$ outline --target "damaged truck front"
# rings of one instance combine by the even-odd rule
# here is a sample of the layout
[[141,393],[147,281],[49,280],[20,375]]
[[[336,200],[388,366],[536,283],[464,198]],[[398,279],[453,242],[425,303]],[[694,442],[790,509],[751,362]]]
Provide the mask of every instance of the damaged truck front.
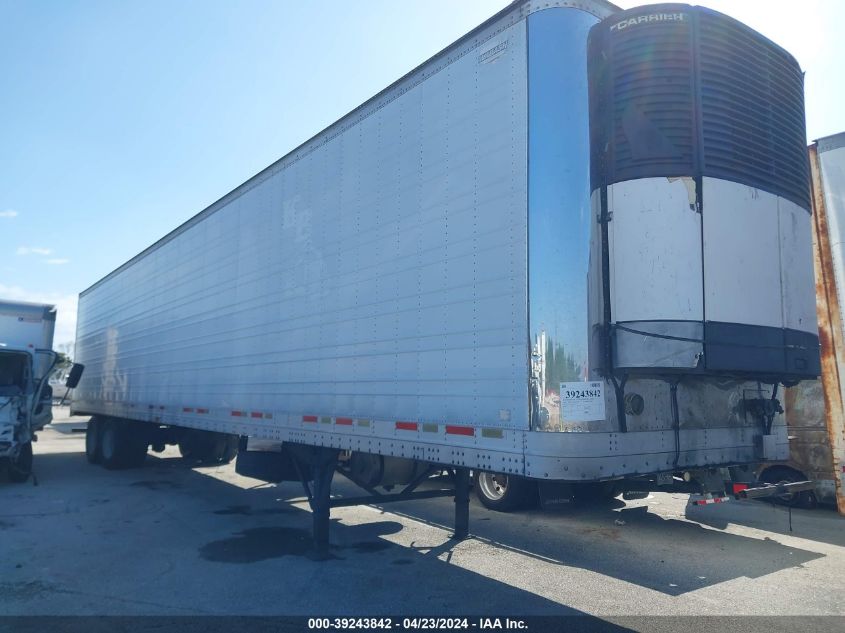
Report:
[[36,440],[36,433],[52,420],[52,391],[47,382],[57,363],[58,356],[52,349],[56,310],[54,306],[0,300],[0,471],[6,470],[9,480],[22,483],[31,477],[33,461],[32,442]]

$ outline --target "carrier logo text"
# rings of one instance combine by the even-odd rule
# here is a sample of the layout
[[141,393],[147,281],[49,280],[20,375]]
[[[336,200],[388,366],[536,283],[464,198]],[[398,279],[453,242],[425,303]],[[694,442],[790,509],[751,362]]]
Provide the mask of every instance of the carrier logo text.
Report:
[[686,14],[682,13],[654,13],[623,20],[610,26],[610,31],[620,31],[626,28],[644,23],[661,22],[665,21],[682,22],[686,20]]

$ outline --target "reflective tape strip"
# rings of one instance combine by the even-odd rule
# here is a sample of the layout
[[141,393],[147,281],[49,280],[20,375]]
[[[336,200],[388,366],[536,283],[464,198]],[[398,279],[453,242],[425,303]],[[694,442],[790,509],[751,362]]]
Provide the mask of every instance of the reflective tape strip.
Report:
[[730,497],[717,497],[710,499],[702,499],[689,502],[693,505],[706,505],[726,502],[730,500]]
[[253,418],[259,418],[259,419],[264,417],[264,414],[260,412],[251,412],[250,417]]
[[317,416],[316,416],[307,415],[302,417],[302,421],[308,423],[316,423],[317,421]]
[[490,428],[482,428],[482,437],[487,438],[492,438],[501,439],[504,437],[504,433],[502,429]]
[[370,420],[363,419],[359,419],[358,421],[357,419],[357,425],[361,427],[369,427],[370,425]]
[[439,429],[439,425],[435,424],[424,423],[422,427],[423,432],[430,433],[437,433]]
[[197,408],[196,411],[196,413],[201,414],[208,414],[209,412],[209,410],[204,408]]
[[190,407],[183,407],[182,411],[185,413],[193,413],[194,409]]
[[245,415],[245,413],[241,411],[231,411],[231,416],[236,417],[244,417]]
[[353,424],[353,420],[350,418],[336,418],[335,421],[336,425],[350,426]]
[[475,436],[475,429],[471,427],[452,425],[446,425],[446,434],[466,436]]
[[397,421],[395,424],[395,428],[398,430],[409,430],[418,431],[418,423],[414,422]]

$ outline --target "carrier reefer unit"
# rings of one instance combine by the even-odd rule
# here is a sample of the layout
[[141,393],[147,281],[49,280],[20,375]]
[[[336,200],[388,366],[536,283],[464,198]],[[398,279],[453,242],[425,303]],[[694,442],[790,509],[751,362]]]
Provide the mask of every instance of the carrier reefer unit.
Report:
[[123,265],[80,295],[76,354],[88,368],[74,394],[73,413],[96,415],[89,457],[120,464],[115,447],[142,456],[155,428],[192,455],[231,456],[232,441],[200,442],[186,428],[239,436],[244,464],[253,463],[256,441],[278,440],[324,475],[341,450],[351,473],[368,486],[418,480],[422,463],[477,471],[484,502],[506,508],[527,480],[571,483],[620,481],[641,476],[670,485],[682,471],[712,492],[713,468],[786,456],[787,444],[776,385],[817,376],[818,368],[801,70],[791,55],[724,14],[684,5],[657,5],[621,12],[605,1],[514,2],[513,4]]

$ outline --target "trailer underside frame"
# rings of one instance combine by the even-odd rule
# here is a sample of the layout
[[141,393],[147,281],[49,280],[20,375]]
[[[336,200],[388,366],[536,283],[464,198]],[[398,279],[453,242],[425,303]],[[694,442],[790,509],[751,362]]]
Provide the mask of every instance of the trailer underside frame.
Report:
[[[394,502],[447,497],[453,497],[455,501],[455,514],[453,540],[463,540],[469,536],[469,494],[471,489],[469,468],[453,468],[442,466],[430,466],[402,488],[400,493],[381,493],[338,465],[339,450],[326,447],[314,447],[309,460],[308,468],[303,468],[298,459],[293,461],[312,511],[314,545],[319,555],[325,555],[329,548],[330,516],[331,508],[373,504],[378,505]],[[331,497],[331,484],[336,471],[369,494],[355,497]],[[454,487],[419,491],[418,486],[434,474],[448,469],[454,483]]]

